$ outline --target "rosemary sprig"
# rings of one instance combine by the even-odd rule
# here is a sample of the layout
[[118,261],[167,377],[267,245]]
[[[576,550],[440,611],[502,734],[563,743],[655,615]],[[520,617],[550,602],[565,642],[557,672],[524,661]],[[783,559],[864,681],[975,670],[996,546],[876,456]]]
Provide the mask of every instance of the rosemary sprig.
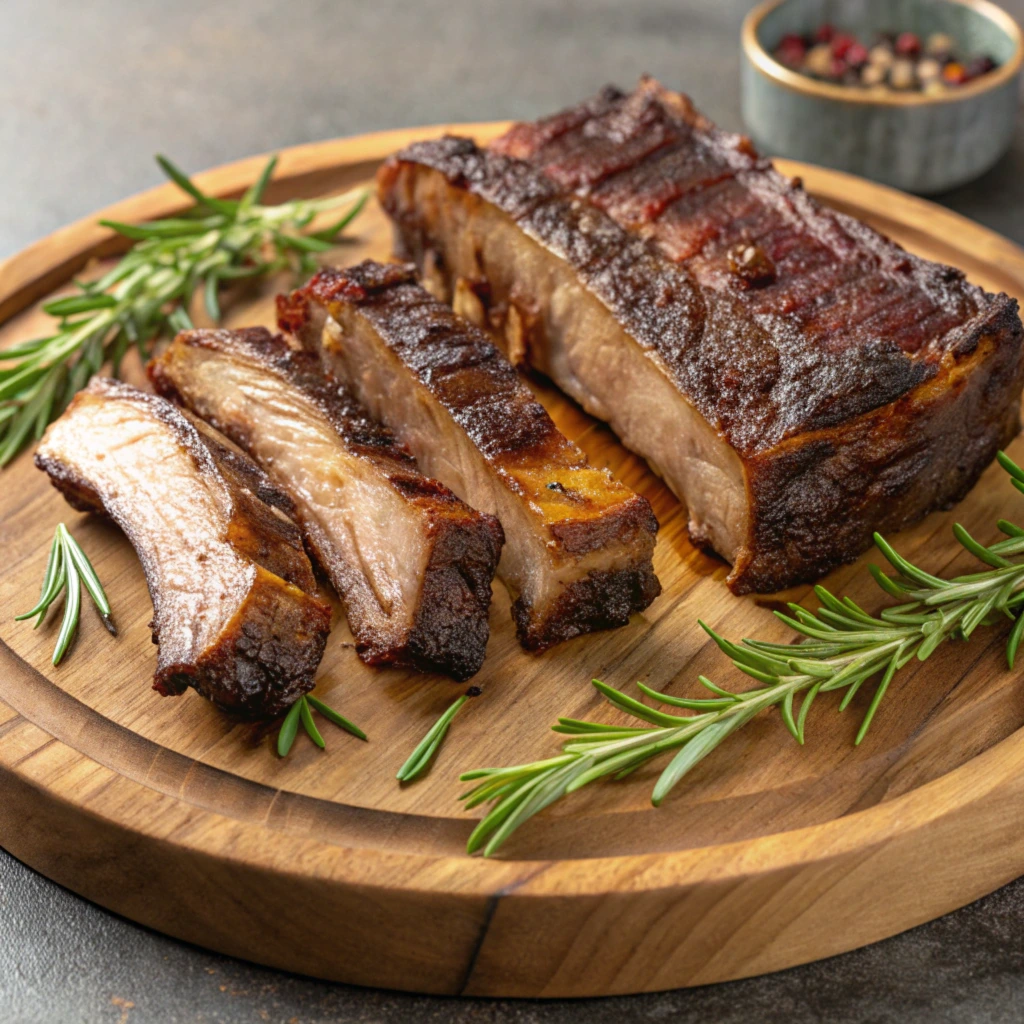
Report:
[[[960,544],[989,568],[981,572],[945,580],[927,573],[901,556],[877,533],[874,541],[896,573],[890,576],[874,565],[869,570],[882,590],[903,602],[871,616],[848,597],[838,599],[822,586],[814,588],[821,605],[815,614],[791,602],[789,612],[775,615],[805,638],[798,646],[747,639],[738,644],[721,637],[703,622],[699,623],[738,669],[763,685],[738,693],[723,689],[702,675],[699,680],[712,696],[685,699],[660,693],[638,682],[640,692],[663,705],[692,712],[683,716],[656,709],[600,681],[592,683],[613,706],[654,727],[626,727],[561,718],[553,731],[571,736],[558,757],[513,767],[477,769],[460,777],[477,784],[461,797],[469,808],[486,802],[493,805],[469,838],[468,851],[493,855],[519,826],[553,802],[602,777],[622,778],[665,751],[678,751],[653,787],[652,802],[657,807],[682,778],[730,735],[768,707],[778,707],[785,727],[803,745],[808,711],[819,693],[845,691],[838,708],[843,711],[866,681],[880,677],[854,742],[861,743],[895,674],[913,658],[924,662],[942,642],[953,637],[967,641],[978,627],[1004,620],[1014,622],[1007,641],[1007,663],[1012,668],[1024,629],[1024,529],[1001,519],[997,526],[1007,538],[985,548],[958,523],[953,532]],[[1017,489],[1024,492],[1024,471],[1002,452],[998,459]]]
[[[327,251],[365,204],[368,192],[361,189],[325,199],[291,201],[275,206],[260,205],[278,158],[272,157],[255,183],[236,201],[207,196],[164,156],[156,159],[164,173],[195,201],[195,206],[181,215],[135,225],[105,220],[100,222],[136,242],[114,268],[94,282],[76,282],[78,294],[47,303],[43,310],[60,321],[51,334],[0,351],[0,467],[6,465],[60,413],[75,393],[109,360],[116,377],[125,354],[134,346],[146,360],[156,337],[193,326],[187,311],[194,293],[201,288],[208,314],[215,321],[220,321],[219,291],[221,284],[260,277],[288,267],[303,276],[316,270],[315,254]],[[318,215],[344,206],[342,217],[322,231],[302,233]]]
[[357,726],[322,701],[310,694],[306,694],[298,699],[289,710],[285,717],[279,732],[277,742],[277,750],[280,757],[287,757],[294,743],[300,721],[313,742],[323,750],[327,744],[316,725],[312,713],[314,709],[334,724],[362,740],[367,741],[367,735]]
[[88,558],[62,522],[57,526],[47,561],[40,598],[31,610],[15,617],[16,622],[36,617],[34,628],[38,628],[44,619],[47,611],[63,590],[65,595],[63,620],[52,658],[54,667],[60,663],[76,635],[81,609],[81,588],[83,584],[94,602],[108,631],[116,637],[117,632],[111,616],[111,609],[106,594]]
[[456,699],[431,727],[399,770],[396,777],[401,783],[411,782],[425,774],[432,762],[445,738],[453,720],[470,697],[480,696],[481,691],[479,687],[473,686],[468,689],[466,693]]

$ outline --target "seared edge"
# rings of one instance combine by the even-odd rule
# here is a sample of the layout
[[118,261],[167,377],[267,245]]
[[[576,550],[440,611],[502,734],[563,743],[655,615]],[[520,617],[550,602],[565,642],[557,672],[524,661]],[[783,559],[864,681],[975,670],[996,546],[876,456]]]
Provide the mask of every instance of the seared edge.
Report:
[[[511,492],[544,538],[544,554],[552,566],[580,563],[583,555],[594,555],[560,599],[543,609],[527,605],[523,594],[515,598],[513,611],[521,642],[530,649],[541,649],[571,636],[624,624],[631,613],[645,608],[661,590],[650,563],[658,524],[648,501],[625,488],[607,472],[590,467],[583,452],[565,438],[507,360],[483,331],[461,318],[419,286],[412,265],[385,265],[368,261],[349,269],[325,268],[308,285],[282,302],[282,322],[314,350],[320,350],[324,309],[338,321],[347,307],[356,307],[378,337],[461,428],[504,488]],[[604,550],[618,569],[601,568],[598,554]],[[630,551],[630,564],[622,566],[624,549]],[[603,602],[597,588],[606,587]]]
[[[426,671],[441,671],[460,681],[472,676],[482,665],[489,632],[487,619],[493,578],[504,537],[497,519],[470,508],[439,482],[421,475],[411,455],[386,428],[372,420],[342,384],[324,372],[315,355],[293,349],[283,337],[261,327],[238,330],[200,330],[181,332],[162,356],[150,362],[147,371],[157,392],[194,409],[241,448],[249,451],[253,439],[244,425],[198,408],[193,397],[178,390],[173,369],[176,351],[193,347],[243,360],[280,380],[323,414],[350,453],[371,463],[390,487],[419,512],[432,545],[412,628],[400,637],[371,630],[354,630],[357,654],[368,664],[379,666],[411,666]],[[306,530],[307,539],[345,604],[345,582],[337,568],[317,550],[315,533]]]
[[[224,541],[256,566],[251,588],[217,638],[190,663],[165,663],[159,653],[153,687],[165,695],[181,694],[188,685],[222,709],[250,719],[278,715],[315,685],[315,675],[324,651],[331,621],[330,607],[315,596],[315,580],[297,528],[262,501],[244,481],[259,481],[271,487],[259,469],[236,454],[223,462],[227,449],[206,431],[201,433],[184,415],[162,399],[112,379],[97,378],[74,398],[62,417],[74,417],[76,410],[89,401],[116,401],[134,404],[146,415],[166,426],[194,461],[198,474],[225,489],[231,502]],[[107,513],[103,495],[55,454],[45,454],[46,437],[34,460],[73,507],[86,512]],[[154,565],[148,563],[135,523],[122,517],[114,519],[139,553],[155,611],[151,626],[153,642],[159,645],[161,595],[155,585]]]

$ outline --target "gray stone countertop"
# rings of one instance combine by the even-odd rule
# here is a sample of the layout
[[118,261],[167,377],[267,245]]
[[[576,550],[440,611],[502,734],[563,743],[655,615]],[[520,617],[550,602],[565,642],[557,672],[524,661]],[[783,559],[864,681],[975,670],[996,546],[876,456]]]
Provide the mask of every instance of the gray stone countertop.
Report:
[[[150,155],[164,151],[189,171],[291,144],[385,128],[441,122],[539,116],[585,96],[607,81],[628,85],[644,70],[695,96],[704,111],[725,127],[739,129],[738,26],[750,4],[742,1],[452,0],[337,2],[98,0],[77,4],[48,0],[2,0],[0,21],[0,259],[58,227],[161,180]],[[0,1021],[4,1024],[189,1024],[201,1022],[365,1022],[371,1024],[590,1022],[835,1022],[1013,1022],[1024,1019],[1024,881],[1019,881],[963,910],[863,950],[779,974],[701,989],[602,1000],[542,1002],[448,1000],[332,985],[276,972],[192,948],[120,919],[54,885],[0,850]],[[938,201],[1024,244],[1024,131],[1019,126],[1014,148],[993,171]],[[1020,20],[1024,0],[1003,4]]]

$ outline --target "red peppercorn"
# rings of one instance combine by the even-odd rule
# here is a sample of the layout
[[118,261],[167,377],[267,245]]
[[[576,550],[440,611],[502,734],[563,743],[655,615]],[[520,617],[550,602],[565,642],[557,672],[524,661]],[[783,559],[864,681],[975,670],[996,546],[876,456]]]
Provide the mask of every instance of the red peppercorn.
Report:
[[833,58],[829,67],[828,76],[832,79],[838,80],[842,78],[849,67],[846,62],[837,58]]
[[776,58],[785,65],[794,68],[800,67],[806,54],[806,46],[802,38],[796,35],[788,35],[783,37],[775,52]]
[[860,67],[867,63],[869,56],[869,51],[865,46],[856,41],[845,53],[845,59],[848,65],[852,67]]
[[833,56],[840,59],[844,59],[851,47],[857,45],[857,41],[853,36],[843,33],[836,33],[831,41],[831,48]]
[[814,35],[815,41],[821,43],[827,43],[831,41],[835,33],[833,26],[828,23],[823,23],[816,31]]
[[898,36],[895,46],[896,52],[905,56],[915,56],[921,51],[921,41],[919,36],[914,33],[908,32],[903,32]]

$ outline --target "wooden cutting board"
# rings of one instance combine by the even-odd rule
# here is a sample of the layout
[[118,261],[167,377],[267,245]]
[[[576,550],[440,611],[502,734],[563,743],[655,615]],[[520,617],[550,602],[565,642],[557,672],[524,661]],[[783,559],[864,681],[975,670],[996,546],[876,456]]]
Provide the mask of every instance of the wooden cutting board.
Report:
[[[370,734],[366,745],[324,724],[329,748],[321,753],[301,734],[289,759],[276,757],[271,732],[232,722],[194,694],[164,699],[149,688],[155,657],[147,626],[152,611],[141,569],[129,544],[111,524],[74,513],[24,455],[0,479],[0,843],[35,869],[104,906],[169,934],[237,956],[325,978],[434,993],[516,996],[584,996],[694,985],[776,970],[870,943],[961,906],[1024,873],[1024,679],[1005,669],[1002,632],[982,630],[970,645],[947,645],[897,678],[863,746],[852,743],[869,688],[843,716],[828,695],[815,703],[801,750],[775,714],[764,715],[714,753],[656,810],[648,800],[662,763],[577,793],[521,828],[496,859],[469,858],[463,848],[477,813],[461,810],[459,772],[551,756],[560,745],[548,728],[559,715],[616,720],[588,683],[595,676],[625,688],[638,679],[675,694],[696,693],[699,672],[729,686],[742,680],[694,624],[698,614],[727,636],[786,640],[792,635],[770,614],[778,599],[732,597],[725,585],[726,565],[690,546],[681,507],[661,483],[604,428],[550,388],[539,395],[563,431],[652,502],[662,526],[654,562],[665,593],[624,629],[573,641],[538,657],[522,653],[514,639],[507,595],[496,584],[487,661],[477,679],[485,694],[464,709],[429,777],[403,789],[394,774],[426,729],[461,689],[440,678],[365,668],[354,655],[343,619],[332,634],[316,690]],[[922,255],[961,267],[980,285],[1024,297],[1024,253],[996,235],[929,203],[839,173],[779,162],[825,201],[868,221]],[[43,240],[0,266],[0,345],[37,335],[48,323],[36,306],[89,263],[124,246],[90,218]],[[109,591],[121,636],[111,640],[89,606],[73,653],[58,670],[49,665],[59,614],[37,631],[11,619],[35,601],[53,528],[63,520],[80,540]],[[384,133],[285,151],[268,200],[332,192],[370,179],[381,157],[438,128]],[[949,528],[959,519],[981,540],[993,539],[998,516],[1024,520],[1024,501],[993,466],[964,503],[895,537],[899,549],[935,572],[969,571]],[[336,261],[389,256],[389,230],[381,211],[372,203]],[[169,185],[120,203],[103,214],[126,222],[170,214],[184,204]],[[865,570],[871,555],[832,574],[826,583],[875,609],[884,603]],[[281,282],[230,300],[230,324],[272,323],[272,297]],[[200,185],[219,195],[239,192],[263,165],[254,158],[199,176]],[[457,126],[485,141],[502,125]],[[817,603],[804,587],[779,597]]]

